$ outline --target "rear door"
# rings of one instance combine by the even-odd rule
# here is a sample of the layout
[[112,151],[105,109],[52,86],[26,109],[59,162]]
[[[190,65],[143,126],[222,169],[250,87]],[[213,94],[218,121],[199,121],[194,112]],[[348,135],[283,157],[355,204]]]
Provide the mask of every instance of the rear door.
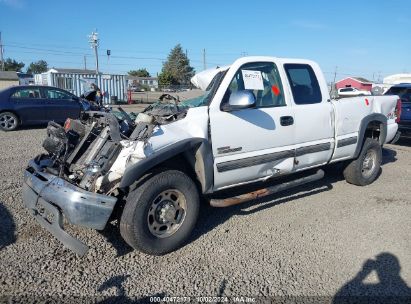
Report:
[[44,123],[46,120],[46,100],[41,97],[41,91],[39,87],[24,87],[20,88],[16,88],[14,92],[10,95],[10,100],[16,112],[22,121],[23,124]]
[[[334,121],[333,108],[329,99],[326,83],[317,64],[295,63],[285,63],[284,67],[292,93],[292,99],[294,103],[295,125],[295,134],[296,150],[295,169],[300,170],[326,163],[328,162],[332,155],[334,143]],[[318,80],[317,75],[320,77]]]
[[[210,111],[210,120],[212,147],[214,159],[214,183],[216,189],[222,188],[272,176],[291,172],[293,165],[295,135],[294,114],[293,110],[287,102],[288,98],[283,88],[279,71],[274,62],[265,61],[246,63],[237,67],[233,65],[225,77],[231,78],[228,88],[220,88],[225,90],[222,100],[214,97]],[[227,111],[224,106],[228,101],[231,94],[243,90],[251,91],[255,97],[257,105],[253,108]]]
[[43,93],[47,101],[46,117],[49,121],[64,122],[68,118],[78,118],[80,114],[80,104],[77,98],[73,95],[69,93],[59,89],[55,88],[48,88],[43,88]]

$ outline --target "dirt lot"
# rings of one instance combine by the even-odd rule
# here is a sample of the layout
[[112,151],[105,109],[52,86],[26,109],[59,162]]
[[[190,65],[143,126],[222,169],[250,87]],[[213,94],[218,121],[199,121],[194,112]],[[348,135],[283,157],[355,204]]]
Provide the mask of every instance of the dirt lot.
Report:
[[316,183],[254,202],[225,209],[215,209],[204,206],[195,232],[188,245],[173,253],[160,257],[153,257],[131,250],[120,238],[118,231],[112,226],[101,232],[74,227],[69,230],[92,247],[84,258],[80,258],[66,249],[35,222],[23,207],[21,197],[22,174],[27,161],[42,150],[40,146],[46,131],[42,128],[0,134],[0,296],[13,296],[16,301],[38,300],[48,296],[66,295],[65,301],[71,302],[73,297],[93,302],[99,297],[109,302],[112,296],[121,295],[123,301],[132,298],[150,303],[150,296],[307,296],[315,302],[322,300],[331,301],[336,294],[411,295],[411,200],[410,196],[411,174],[411,140],[404,140],[398,145],[387,145],[384,151],[382,173],[376,182],[366,187],[357,187],[346,183],[339,172],[328,172],[326,178]]

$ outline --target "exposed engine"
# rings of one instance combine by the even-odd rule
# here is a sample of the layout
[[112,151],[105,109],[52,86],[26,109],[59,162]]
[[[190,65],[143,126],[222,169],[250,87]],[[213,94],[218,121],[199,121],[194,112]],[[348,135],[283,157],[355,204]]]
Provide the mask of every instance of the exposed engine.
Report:
[[[136,149],[142,150],[153,133],[154,129],[160,125],[165,124],[184,118],[188,108],[178,106],[177,102],[167,103],[159,102],[149,106],[146,110],[134,117],[126,113],[123,109],[119,108],[119,112],[109,112],[95,111],[85,112],[79,120],[68,119],[63,126],[51,121],[47,128],[47,136],[43,143],[43,147],[49,153],[40,155],[36,158],[36,162],[46,171],[62,178],[79,187],[92,192],[108,193],[113,191],[121,178],[127,164],[135,160],[130,160]],[[137,157],[146,157],[141,153]]]

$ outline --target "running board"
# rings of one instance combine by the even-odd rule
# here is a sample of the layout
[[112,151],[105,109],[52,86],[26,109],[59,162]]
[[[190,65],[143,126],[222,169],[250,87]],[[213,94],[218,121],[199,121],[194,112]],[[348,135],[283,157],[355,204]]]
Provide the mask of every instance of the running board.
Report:
[[210,199],[210,205],[214,207],[226,207],[239,204],[248,201],[269,195],[286,190],[302,185],[322,179],[324,176],[324,171],[320,168],[316,173],[311,175],[269,187],[258,190],[248,193],[224,199]]

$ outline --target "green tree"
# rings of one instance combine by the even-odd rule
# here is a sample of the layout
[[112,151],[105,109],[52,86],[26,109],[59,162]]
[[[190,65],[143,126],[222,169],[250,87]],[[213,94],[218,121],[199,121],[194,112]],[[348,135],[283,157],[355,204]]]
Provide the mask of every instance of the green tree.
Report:
[[141,77],[150,77],[150,73],[148,72],[146,68],[141,68],[137,70],[132,70],[128,71],[128,75],[132,76]]
[[47,71],[48,69],[48,65],[46,61],[44,60],[40,60],[36,62],[31,62],[28,68],[27,69],[27,73],[34,74],[39,74]]
[[173,84],[176,84],[176,80],[173,77],[170,71],[163,71],[159,74],[158,79],[158,83],[163,86],[169,86]]
[[[168,56],[167,60],[163,65],[162,71],[159,76],[159,81],[160,85],[165,85],[169,84],[176,85],[189,84],[191,77],[194,76],[194,68],[190,66],[190,62],[188,58],[184,52],[180,44],[177,44],[170,52]],[[167,83],[161,82],[166,81]]]
[[22,68],[26,65],[22,62],[18,62],[15,60],[10,58],[6,58],[8,59],[4,60],[4,65],[5,71],[12,71],[21,72]]

